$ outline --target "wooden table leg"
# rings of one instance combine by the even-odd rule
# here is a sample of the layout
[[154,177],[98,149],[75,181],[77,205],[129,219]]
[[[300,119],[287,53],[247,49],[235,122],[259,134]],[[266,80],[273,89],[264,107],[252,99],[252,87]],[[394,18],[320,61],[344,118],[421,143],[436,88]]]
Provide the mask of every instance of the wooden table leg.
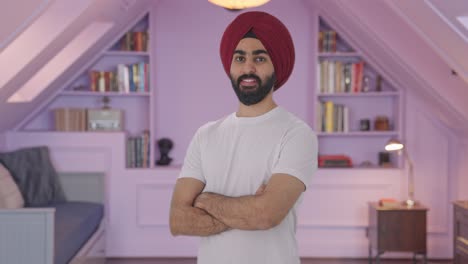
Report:
[[385,252],[381,251],[383,252],[377,252],[376,260],[376,264],[380,264],[380,256]]

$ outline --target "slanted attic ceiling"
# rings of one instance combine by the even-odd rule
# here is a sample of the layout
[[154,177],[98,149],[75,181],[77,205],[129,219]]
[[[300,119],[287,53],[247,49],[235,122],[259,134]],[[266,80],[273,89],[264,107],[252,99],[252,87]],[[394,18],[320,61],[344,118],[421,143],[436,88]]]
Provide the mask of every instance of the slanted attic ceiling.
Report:
[[[468,48],[466,40],[457,33],[468,33],[459,27],[453,17],[459,15],[468,15],[468,1],[460,0],[417,0],[413,1],[399,0],[362,0],[358,1],[338,0],[293,0],[300,1],[313,12],[318,12],[354,45],[364,52],[367,60],[381,69],[383,74],[404,90],[421,98],[433,107],[434,117],[438,118],[447,126],[461,133],[468,134],[468,106],[465,102],[468,98],[468,85],[463,79],[468,80]],[[8,82],[0,88],[0,132],[15,129],[32,111],[45,105],[57,93],[76,71],[81,69],[108,44],[114,35],[143,11],[163,1],[180,1],[183,9],[183,0],[89,0],[89,6],[64,32],[51,41],[50,45],[35,57]],[[85,52],[60,76],[53,80],[47,89],[35,99],[27,103],[7,103],[7,99],[42,67],[81,30],[94,21],[106,21],[114,23],[114,27],[101,37],[99,41]],[[56,4],[66,2],[68,11],[73,11],[73,5],[79,1],[69,0],[20,0],[9,2],[1,12],[14,13],[11,23],[1,23],[0,30],[1,43],[11,44],[15,40],[7,37],[23,32],[34,21],[30,21],[36,10]],[[458,76],[451,75],[452,69],[457,72]],[[0,47],[1,53],[6,47]],[[29,48],[34,48],[33,42]]]
[[[53,39],[47,39],[49,37],[47,23],[43,24],[28,42],[15,46],[15,40],[21,37],[21,32],[25,32],[28,28],[23,29],[17,34],[15,39],[8,41],[9,45],[2,49],[0,56],[0,65],[12,65],[25,60],[29,62],[20,68],[11,79],[5,77],[8,68],[5,69],[3,78],[0,78],[0,83],[8,82],[0,86],[0,113],[4,113],[0,121],[0,132],[14,129],[20,123],[34,110],[41,107],[51,99],[63,86],[62,84],[68,81],[72,75],[78,71],[104,48],[114,36],[143,12],[158,2],[151,0],[84,0],[80,1],[66,0],[49,0],[46,8],[42,10],[39,15],[32,15],[36,19],[26,24],[30,27],[50,9],[61,6],[63,13],[59,16],[77,15],[75,20],[71,23]],[[64,70],[63,74],[54,79],[47,88],[32,101],[20,103],[7,103],[8,98],[27,82],[64,48],[72,39],[93,22],[107,22],[114,25],[90,48],[81,52],[78,58],[71,66]],[[34,14],[41,6],[37,5],[38,0],[34,1],[21,0],[17,5],[10,4],[9,8],[10,12],[23,8],[22,4],[26,6],[28,10]],[[34,56],[22,56],[35,49],[35,37],[39,43],[46,38],[50,43],[39,53]],[[8,23],[1,23],[1,27],[9,28],[1,31],[7,35],[16,32],[16,28],[8,27]],[[60,17],[56,18],[49,18],[50,23],[61,23]],[[2,57],[8,49],[12,49],[16,52]],[[21,15],[27,20],[31,15]],[[14,23],[15,27],[21,23]],[[72,12],[80,12],[79,15]]]
[[[413,16],[401,11],[409,8],[407,3],[411,2],[415,10],[426,7],[429,2],[425,0],[412,1],[396,0],[386,1],[362,0],[358,2],[345,0],[323,1],[316,0],[311,7],[317,8],[319,13],[323,14],[327,19],[353,46],[360,47],[368,61],[382,69],[383,73],[405,91],[422,99],[431,107],[432,115],[454,131],[468,134],[468,82],[463,81],[464,75],[452,75],[452,69],[464,67],[454,62],[444,50],[454,49],[456,44],[460,56],[468,56],[468,46],[446,22],[443,28],[437,27],[436,31],[443,31],[442,33],[433,31],[429,29],[444,20],[435,12],[425,12],[426,20],[432,23],[424,26],[424,31],[413,22]],[[433,38],[437,38],[440,34],[451,35],[450,41],[442,42],[444,46],[437,49]],[[468,1],[463,4],[457,0],[453,4],[468,12]],[[453,2],[445,1],[446,5]],[[445,15],[454,15],[449,12]],[[420,15],[417,11],[413,13]],[[409,111],[413,109],[405,109]]]

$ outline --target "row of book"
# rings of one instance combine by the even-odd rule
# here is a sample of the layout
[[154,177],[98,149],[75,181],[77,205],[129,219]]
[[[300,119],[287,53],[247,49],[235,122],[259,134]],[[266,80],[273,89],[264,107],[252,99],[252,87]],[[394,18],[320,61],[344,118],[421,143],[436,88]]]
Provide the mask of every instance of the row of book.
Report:
[[119,41],[119,49],[123,51],[148,51],[149,35],[147,31],[142,32],[140,31],[134,31],[136,32],[128,31]]
[[150,168],[150,159],[149,155],[150,143],[150,137],[149,130],[144,130],[140,135],[132,136],[128,136],[126,144],[126,168]]
[[53,110],[55,131],[87,131],[87,109],[83,108],[57,108]]
[[319,52],[336,52],[337,50],[337,35],[336,31],[330,30],[326,30],[328,31],[320,31],[319,33],[319,37],[318,42]]
[[99,71],[93,70],[89,72],[90,84],[90,91],[95,92],[122,92],[126,93],[133,92],[149,92],[149,64],[142,62],[131,64],[132,65],[118,64],[116,71]]
[[342,104],[337,104],[331,101],[326,101],[324,102],[320,101],[317,105],[317,127],[320,132],[325,132],[329,133],[334,132],[349,132],[349,108]]
[[354,62],[356,63],[328,60],[320,60],[317,68],[318,72],[317,77],[317,85],[320,93],[354,93],[365,92],[369,90],[368,84],[364,82],[364,61]]

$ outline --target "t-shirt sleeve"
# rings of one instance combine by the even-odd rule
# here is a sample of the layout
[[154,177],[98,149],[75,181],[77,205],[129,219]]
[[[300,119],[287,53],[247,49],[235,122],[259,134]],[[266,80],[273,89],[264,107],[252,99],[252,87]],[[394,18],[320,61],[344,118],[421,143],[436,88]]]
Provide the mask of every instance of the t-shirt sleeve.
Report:
[[272,174],[279,173],[287,174],[295,177],[302,181],[306,187],[309,185],[312,175],[316,172],[317,168],[318,142],[315,134],[306,124],[295,127],[286,134],[281,143],[280,150],[277,159],[277,161],[272,171]]
[[201,157],[201,129],[198,129],[191,141],[188,148],[185,156],[183,165],[180,173],[179,178],[194,178],[201,181],[201,182],[206,183],[205,177],[204,177],[202,168]]

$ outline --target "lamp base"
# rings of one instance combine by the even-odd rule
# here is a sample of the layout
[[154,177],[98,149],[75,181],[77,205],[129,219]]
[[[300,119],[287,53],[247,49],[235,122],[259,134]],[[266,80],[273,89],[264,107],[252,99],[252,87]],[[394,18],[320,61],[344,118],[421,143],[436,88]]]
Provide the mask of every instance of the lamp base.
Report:
[[410,208],[412,208],[416,203],[417,202],[411,199],[407,199],[405,202],[406,206]]

